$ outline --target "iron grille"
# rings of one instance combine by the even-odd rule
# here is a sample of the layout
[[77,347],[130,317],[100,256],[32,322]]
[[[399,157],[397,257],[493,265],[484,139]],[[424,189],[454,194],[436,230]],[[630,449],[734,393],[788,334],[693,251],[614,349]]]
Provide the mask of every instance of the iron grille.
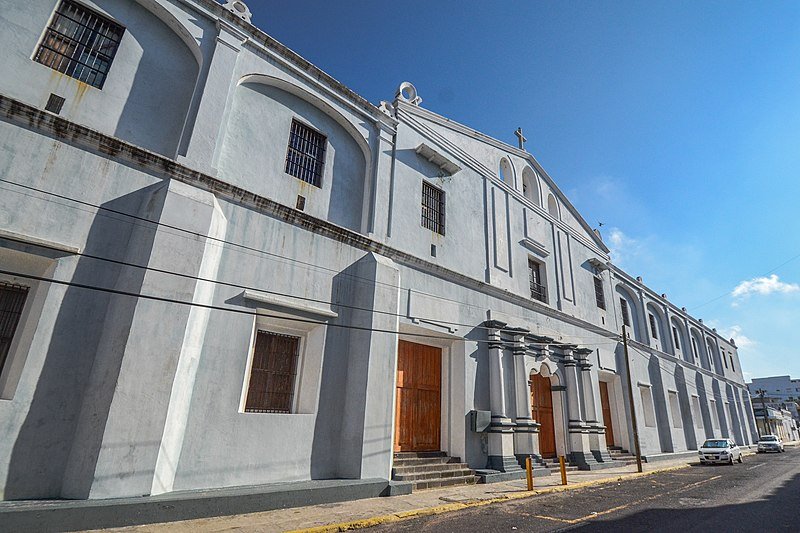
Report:
[[624,298],[620,298],[620,304],[623,324],[628,327],[631,326],[629,313],[628,304]]
[[443,191],[423,180],[422,193],[422,199],[421,222],[422,226],[441,235],[445,235],[445,200]]
[[532,298],[546,303],[546,287],[541,282],[540,264],[530,259],[528,260],[529,278],[529,282],[531,297]]
[[605,300],[604,295],[604,290],[602,278],[598,276],[594,276],[594,286],[596,298],[596,303],[598,308],[605,310],[606,308]]
[[27,287],[5,283],[0,283],[0,372],[2,372],[8,356],[13,339],[25,304],[29,288]]
[[286,159],[285,172],[299,179],[321,188],[321,184],[326,148],[326,137],[320,133],[298,122],[293,119],[291,128]]
[[119,25],[71,0],[62,0],[57,9],[34,58],[37,62],[97,88],[102,88],[125,29]]
[[245,411],[255,413],[290,413],[293,400],[300,338],[291,336],[277,334],[265,331],[258,331],[253,357]]

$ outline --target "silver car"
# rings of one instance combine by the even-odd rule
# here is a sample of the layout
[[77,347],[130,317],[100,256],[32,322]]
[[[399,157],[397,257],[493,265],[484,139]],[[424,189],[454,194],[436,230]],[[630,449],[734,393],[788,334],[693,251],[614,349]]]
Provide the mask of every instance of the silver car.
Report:
[[775,435],[764,435],[758,440],[757,451],[758,453],[774,451],[775,452],[784,452],[784,445],[779,437]]
[[699,451],[700,464],[733,464],[734,461],[743,462],[742,453],[738,445],[730,439],[709,439],[705,441]]

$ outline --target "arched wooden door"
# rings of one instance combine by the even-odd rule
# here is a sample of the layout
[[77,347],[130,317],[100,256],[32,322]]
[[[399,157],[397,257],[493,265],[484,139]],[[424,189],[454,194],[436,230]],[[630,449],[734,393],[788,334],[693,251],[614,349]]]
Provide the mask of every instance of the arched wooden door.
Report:
[[413,343],[400,340],[398,347],[398,360],[396,390],[396,411],[394,452],[414,451],[440,451],[441,401],[441,348]]
[[531,377],[531,383],[530,388],[531,398],[532,418],[540,424],[539,433],[539,438],[540,456],[548,458],[556,456],[556,449],[554,425],[552,397],[550,379],[537,374]]

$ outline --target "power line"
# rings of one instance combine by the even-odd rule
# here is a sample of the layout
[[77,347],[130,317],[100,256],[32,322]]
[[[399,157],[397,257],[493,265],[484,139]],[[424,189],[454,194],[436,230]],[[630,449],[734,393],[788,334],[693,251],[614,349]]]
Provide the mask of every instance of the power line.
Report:
[[[298,263],[306,267],[330,272],[338,275],[342,275],[341,271],[273,253],[253,247],[204,234],[158,221],[154,221],[150,219],[52,192],[0,178],[0,182],[6,183],[43,194],[103,211],[126,217],[152,225],[163,227],[200,238],[243,249],[247,252],[255,252],[260,255],[266,255],[287,262]],[[167,274],[192,278],[198,280],[241,288],[255,290],[281,296],[330,305],[337,305],[347,308],[381,313],[396,316],[407,316],[402,314],[362,308],[310,298],[279,293],[257,288],[239,286],[224,282],[187,275],[124,262],[102,257],[79,253],[74,255],[80,255],[97,260],[107,261],[131,267],[148,269]],[[408,290],[444,301],[467,307],[484,311],[484,307],[403,286],[378,281],[351,274],[343,275],[374,285],[383,285],[392,289]],[[450,325],[482,329],[487,327],[440,320],[436,319],[435,322]],[[94,213],[124,223],[128,223],[137,227],[146,227],[141,224],[126,221],[100,213]],[[563,332],[554,329],[541,324],[536,324],[539,328],[551,331],[556,334],[563,336]],[[90,213],[90,211],[74,206],[59,203],[58,205]],[[32,195],[4,188],[0,188],[36,199],[42,199]],[[594,340],[594,338],[574,338],[575,343],[584,340]],[[513,316],[518,319],[527,320],[523,317]],[[10,238],[6,237],[7,240],[15,240]]]
[[[265,313],[258,310],[254,311],[186,301],[170,298],[96,286],[81,283],[59,280],[23,273],[4,270],[0,270],[0,274],[15,277],[82,289],[95,291],[129,297],[146,299],[160,302],[187,306],[265,318],[271,318],[320,326],[325,326],[362,331],[391,334],[445,341],[463,340],[480,344],[489,344],[495,341],[475,339],[468,339],[462,336],[444,336],[429,334],[402,332],[397,330],[323,322],[297,317],[290,317]],[[553,342],[554,346],[570,344],[566,342]],[[593,345],[598,346],[618,343],[599,343]],[[542,343],[527,343],[535,345],[546,345]]]

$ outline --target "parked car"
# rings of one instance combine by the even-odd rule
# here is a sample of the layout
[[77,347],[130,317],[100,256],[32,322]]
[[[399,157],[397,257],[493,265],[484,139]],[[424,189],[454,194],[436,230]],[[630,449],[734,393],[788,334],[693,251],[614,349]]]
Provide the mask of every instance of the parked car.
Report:
[[701,464],[713,464],[717,463],[728,464],[733,464],[734,460],[738,461],[739,463],[743,463],[742,452],[738,445],[730,439],[708,439],[703,444],[698,452]]
[[784,452],[784,444],[778,436],[774,435],[762,435],[758,442],[757,449],[757,453],[768,452],[772,451],[777,452]]

